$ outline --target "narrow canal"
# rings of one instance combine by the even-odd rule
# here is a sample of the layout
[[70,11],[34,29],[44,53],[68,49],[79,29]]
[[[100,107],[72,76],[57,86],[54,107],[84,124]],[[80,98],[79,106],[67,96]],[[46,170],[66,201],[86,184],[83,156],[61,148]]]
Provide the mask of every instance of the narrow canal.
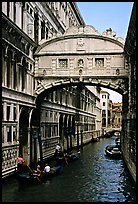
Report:
[[30,185],[19,185],[18,181],[13,177],[5,181],[2,185],[2,202],[136,202],[136,191],[135,186],[128,172],[122,159],[118,160],[114,160],[109,158],[105,155],[104,149],[106,145],[110,144],[114,144],[114,136],[111,138],[104,138],[99,141],[95,143],[91,143],[85,146],[81,152],[81,158],[65,166],[61,174],[42,184]]

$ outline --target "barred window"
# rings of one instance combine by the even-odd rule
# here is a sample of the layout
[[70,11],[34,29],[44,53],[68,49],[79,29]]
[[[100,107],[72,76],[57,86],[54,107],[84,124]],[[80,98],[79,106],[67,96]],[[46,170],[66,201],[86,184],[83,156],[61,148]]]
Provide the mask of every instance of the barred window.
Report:
[[66,59],[59,59],[59,68],[67,68],[68,66],[68,60]]
[[104,65],[104,58],[96,58],[95,61],[95,66],[98,67],[103,67]]

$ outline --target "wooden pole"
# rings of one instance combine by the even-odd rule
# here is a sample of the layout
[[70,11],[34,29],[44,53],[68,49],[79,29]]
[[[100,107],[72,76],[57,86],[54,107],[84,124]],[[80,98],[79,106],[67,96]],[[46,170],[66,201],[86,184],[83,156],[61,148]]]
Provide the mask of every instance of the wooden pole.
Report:
[[78,124],[77,125],[77,149],[79,152],[79,135]]
[[83,132],[82,134],[83,131],[81,129],[81,149],[83,149]]
[[[34,174],[33,170],[27,165],[27,166],[31,172],[33,174]],[[36,176],[37,180],[40,182],[42,181]]]

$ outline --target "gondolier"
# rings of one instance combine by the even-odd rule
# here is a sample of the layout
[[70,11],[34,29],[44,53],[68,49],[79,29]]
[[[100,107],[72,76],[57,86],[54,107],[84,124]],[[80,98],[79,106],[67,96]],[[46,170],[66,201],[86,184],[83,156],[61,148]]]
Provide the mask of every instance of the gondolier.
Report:
[[25,161],[22,156],[23,155],[19,155],[17,159],[17,170],[18,172],[22,172],[23,168],[23,165]]

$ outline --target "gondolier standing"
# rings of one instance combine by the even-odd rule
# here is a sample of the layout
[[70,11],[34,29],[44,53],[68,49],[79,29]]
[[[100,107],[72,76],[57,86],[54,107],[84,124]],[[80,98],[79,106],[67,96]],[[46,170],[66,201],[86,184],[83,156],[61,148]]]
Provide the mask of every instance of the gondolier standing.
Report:
[[23,168],[23,165],[25,161],[22,156],[23,155],[19,155],[17,159],[18,164],[17,165],[18,170],[17,168],[17,170],[19,173],[22,172]]

